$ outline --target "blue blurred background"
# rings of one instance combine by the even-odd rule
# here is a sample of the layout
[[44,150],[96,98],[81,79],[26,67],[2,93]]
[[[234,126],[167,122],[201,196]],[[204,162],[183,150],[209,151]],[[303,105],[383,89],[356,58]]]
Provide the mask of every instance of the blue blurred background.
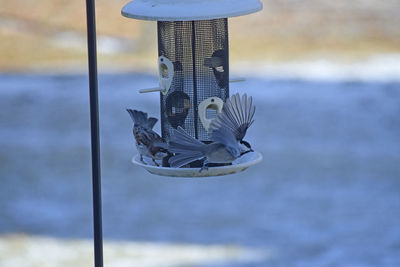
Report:
[[[100,46],[99,91],[102,168],[104,237],[107,242],[123,243],[199,245],[199,260],[156,262],[142,255],[131,256],[125,265],[117,261],[126,254],[106,255],[109,266],[400,266],[400,89],[399,38],[392,28],[398,19],[391,15],[391,9],[399,7],[397,1],[358,1],[358,8],[339,0],[342,6],[324,1],[294,1],[263,1],[265,10],[253,16],[234,19],[232,30],[237,37],[243,30],[238,22],[257,27],[260,35],[258,44],[241,43],[239,37],[231,38],[232,76],[246,76],[246,82],[231,84],[231,92],[247,93],[253,96],[257,107],[254,124],[248,132],[248,138],[264,158],[263,162],[241,173],[217,178],[195,179],[170,178],[151,175],[129,162],[136,153],[131,132],[131,120],[125,110],[129,107],[147,111],[152,116],[159,117],[158,94],[137,94],[138,89],[153,87],[157,84],[155,36],[153,27],[120,18],[119,12],[123,2],[112,4],[119,11],[109,19],[144,31],[149,29],[154,37],[136,42],[126,37],[122,42],[139,44],[137,49],[128,46],[117,53],[105,54]],[[91,185],[88,82],[84,55],[85,42],[72,50],[66,46],[66,54],[58,58],[59,47],[54,48],[56,56],[24,49],[13,57],[3,41],[0,49],[4,55],[0,80],[0,266],[32,266],[49,255],[32,255],[30,251],[39,237],[48,237],[63,244],[64,240],[89,240],[92,236]],[[320,32],[320,44],[308,49],[303,42],[305,29],[319,20],[315,16],[343,10],[343,17],[354,11],[356,15],[348,25],[360,31],[330,34],[332,40]],[[20,31],[11,34],[12,25],[23,25],[28,19],[10,15],[14,2],[0,7],[1,39],[33,37]],[[221,259],[213,261],[211,254],[201,254],[202,249],[215,246],[234,249],[238,256],[221,255]],[[292,40],[297,40],[301,51],[281,50],[273,45],[272,36],[287,48]],[[321,23],[328,31],[341,26],[340,18],[332,15],[329,22]],[[48,266],[79,266],[79,255],[73,255],[77,262],[47,261]],[[108,6],[99,0],[99,33],[106,32],[101,11]],[[31,19],[42,25],[58,24],[49,18],[48,22],[39,16]],[[291,24],[299,14],[303,14],[304,28]],[[33,54],[33,60],[19,61],[21,53]],[[176,253],[181,258],[192,256],[182,250]],[[242,52],[234,42],[235,38],[240,45],[249,45]],[[259,45],[259,57],[249,50]],[[325,43],[346,45],[330,49]],[[279,31],[278,23],[286,30],[287,38]],[[143,44],[152,42],[153,46],[146,52]],[[63,42],[74,44],[70,35]],[[272,17],[276,24],[265,24]],[[345,38],[361,40],[352,43]],[[80,27],[75,33],[82,34]],[[23,22],[11,24],[19,19]]]

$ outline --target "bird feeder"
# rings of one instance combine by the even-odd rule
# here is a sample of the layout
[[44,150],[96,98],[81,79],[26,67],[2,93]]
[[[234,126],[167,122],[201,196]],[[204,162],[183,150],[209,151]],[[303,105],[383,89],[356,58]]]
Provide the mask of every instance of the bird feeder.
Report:
[[[182,127],[193,137],[204,142],[210,141],[208,130],[213,115],[221,111],[224,102],[229,96],[229,56],[228,33],[228,18],[252,13],[262,9],[262,4],[257,0],[133,0],[122,8],[122,15],[129,18],[144,20],[157,21],[159,86],[153,88],[139,90],[143,93],[156,91],[160,92],[161,134],[164,140],[168,141],[173,128]],[[165,161],[162,168],[144,164],[135,157],[132,162],[145,168],[151,173],[169,176],[210,176],[221,175],[238,172],[261,161],[262,157],[258,152],[252,152],[228,166],[214,167],[199,173],[199,168],[173,168],[165,167]]]

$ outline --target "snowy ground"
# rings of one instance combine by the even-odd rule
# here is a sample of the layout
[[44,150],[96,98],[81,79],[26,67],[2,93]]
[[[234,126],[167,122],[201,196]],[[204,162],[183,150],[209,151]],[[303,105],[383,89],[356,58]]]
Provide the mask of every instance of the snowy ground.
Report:
[[[104,244],[104,266],[119,267],[138,266],[142,267],[177,266],[231,266],[240,263],[250,264],[259,262],[267,258],[269,253],[265,251],[254,249],[249,249],[232,245],[202,245],[136,242],[126,242],[106,241]],[[93,242],[89,240],[75,239],[59,239],[46,237],[13,235],[0,237],[0,266],[9,267],[32,267],[36,266],[45,267],[61,267],[66,266],[82,267],[93,266]]]

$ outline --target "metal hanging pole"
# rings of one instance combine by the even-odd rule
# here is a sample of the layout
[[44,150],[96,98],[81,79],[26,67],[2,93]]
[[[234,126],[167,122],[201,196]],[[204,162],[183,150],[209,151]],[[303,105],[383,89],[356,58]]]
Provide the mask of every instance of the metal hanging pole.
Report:
[[102,214],[101,191],[101,177],[100,154],[99,125],[98,98],[97,58],[96,45],[95,7],[94,0],[86,0],[87,24],[88,59],[89,73],[90,113],[91,135],[92,178],[93,208],[94,238],[94,267],[103,267],[103,251],[102,228]]

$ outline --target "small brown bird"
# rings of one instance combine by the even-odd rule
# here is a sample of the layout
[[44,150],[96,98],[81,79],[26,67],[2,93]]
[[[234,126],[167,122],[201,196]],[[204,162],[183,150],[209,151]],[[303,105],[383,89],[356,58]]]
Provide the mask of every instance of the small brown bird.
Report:
[[140,159],[144,164],[143,156],[151,158],[155,165],[158,166],[160,165],[155,160],[160,160],[164,158],[167,154],[167,148],[168,146],[158,134],[152,130],[154,126],[158,120],[156,118],[148,117],[147,113],[137,110],[127,109],[134,123],[133,130],[133,134],[136,141],[136,146],[138,151],[140,155]]

